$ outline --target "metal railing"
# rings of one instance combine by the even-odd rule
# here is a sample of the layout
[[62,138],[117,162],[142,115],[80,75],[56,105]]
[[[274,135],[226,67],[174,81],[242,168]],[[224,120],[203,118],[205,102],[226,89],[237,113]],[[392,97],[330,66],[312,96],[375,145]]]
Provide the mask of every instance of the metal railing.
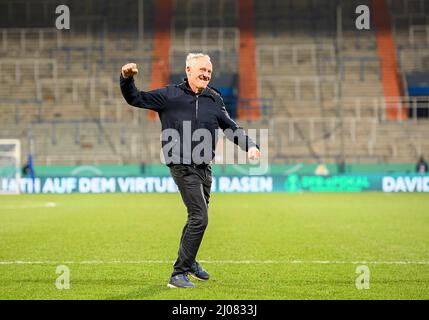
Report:
[[140,79],[141,77],[150,79],[152,64],[152,54],[148,52],[147,56],[136,56],[114,57],[108,57],[110,58],[103,57],[99,59],[95,62],[96,73],[96,77],[99,77],[101,73],[105,75],[110,74],[112,77],[112,81],[117,82],[119,78],[120,74],[121,67],[126,63],[132,62],[137,64],[139,68],[144,71],[139,75]]
[[107,92],[107,98],[113,98],[113,87],[114,85],[111,78],[87,78],[84,77],[80,78],[68,78],[46,79],[41,79],[36,82],[37,99],[42,100],[43,98],[43,92],[44,88],[52,89],[54,98],[57,103],[61,99],[60,94],[60,89],[71,89],[72,98],[72,102],[82,101],[79,91],[83,92],[82,90],[88,94],[89,99],[84,101],[95,102],[96,93],[97,93],[96,89],[98,86],[98,93],[104,88]]
[[[71,88],[71,98],[69,102],[76,103],[88,102],[97,103],[98,107],[94,118],[103,122],[129,122],[133,124],[140,124],[146,121],[146,113],[142,112],[137,108],[128,108],[125,101],[121,98],[115,99],[112,95],[113,85],[110,78],[103,81],[88,78],[80,79],[60,79],[55,85],[48,81],[39,81],[38,94],[38,99],[0,99],[0,105],[3,109],[2,114],[4,119],[11,119],[17,124],[22,123],[31,109],[32,120],[37,119],[41,121],[45,120],[44,110],[47,110],[43,102],[43,88],[53,88],[53,95],[58,104],[61,99],[60,89]],[[382,122],[420,122],[429,120],[429,97],[422,96],[406,97],[344,97],[340,100],[342,111],[346,116],[357,120],[370,118]],[[284,99],[263,98],[259,99],[243,99],[236,101],[242,112],[252,114],[257,107],[261,120],[274,119],[281,116],[274,106],[283,105]],[[338,111],[337,106],[337,99],[323,101],[323,110],[325,115],[336,115]],[[304,100],[299,103],[299,109],[308,110],[305,114],[312,115],[312,110],[316,111],[314,101]],[[96,89],[100,86],[108,91],[105,98],[96,99]],[[396,110],[397,117],[393,120],[387,117],[388,110]],[[408,120],[402,117],[402,109],[406,109]],[[86,92],[85,99],[82,98],[82,90]],[[67,115],[67,110],[63,110]]]
[[[324,158],[331,153],[340,152],[340,145],[338,140],[340,135],[344,135],[348,147],[344,155],[347,158],[356,156],[363,157],[376,157],[383,161],[392,161],[409,158],[414,159],[421,154],[429,151],[429,145],[426,134],[429,123],[423,123],[416,127],[409,122],[407,126],[400,123],[383,123],[373,118],[344,118],[344,130],[340,130],[340,119],[333,117],[308,117],[304,118],[272,118],[270,130],[276,134],[271,136],[270,144],[274,150],[274,158],[295,157],[305,156],[310,159],[311,153],[307,150],[303,152],[303,147],[310,145],[317,149],[318,160]],[[329,128],[327,132],[323,128]]]
[[229,27],[235,25],[235,21],[238,16],[238,6],[236,0],[218,0],[212,1],[204,0],[206,1],[194,0],[175,0],[173,6],[173,14],[171,28],[172,38],[175,38],[179,30],[183,30],[186,28],[199,27],[197,28],[219,27]]
[[411,45],[408,44],[404,45],[398,45],[397,48],[398,58],[400,66],[402,72],[413,71],[420,71],[429,67],[429,59],[426,63],[428,65],[425,65],[425,60],[429,58],[429,44],[417,44]]
[[248,120],[250,119],[253,120],[256,118],[255,114],[259,114],[259,121],[269,120],[273,115],[273,99],[266,99],[262,98],[254,99],[248,99],[242,98],[237,100],[237,112],[240,114],[240,118]]
[[79,163],[90,163],[94,165],[101,164],[118,164],[120,165],[125,163],[120,155],[105,154],[101,154],[85,155],[79,154],[81,155],[41,155],[37,157],[38,163],[46,165],[60,164],[67,165],[65,164],[75,165]]
[[13,66],[14,81],[17,83],[21,82],[23,74],[22,70],[24,65],[30,65],[33,70],[33,78],[36,82],[41,79],[40,74],[41,65],[47,65],[49,70],[51,73],[51,79],[55,81],[57,78],[58,68],[56,59],[50,59],[28,58],[14,58],[16,59],[8,58],[0,59],[0,72],[1,78],[7,78],[7,74],[11,75],[11,72],[5,73],[3,67],[5,66],[9,67]]
[[240,43],[240,32],[238,28],[186,28],[184,34],[184,46],[187,52],[198,49],[200,51],[220,50],[221,51],[235,50],[237,53],[239,48]]
[[[381,72],[381,65],[380,60],[378,56],[360,56],[356,57],[352,56],[342,56],[340,62],[340,76],[341,80],[346,80],[348,77],[350,80],[350,75],[356,75],[356,72],[347,72],[347,69],[350,69],[350,67],[357,67],[359,71],[358,74],[358,79],[362,82],[366,80],[368,73],[372,74],[376,74],[376,76],[380,81],[382,77]],[[326,58],[322,58],[322,62],[320,66],[322,74],[326,74],[326,67],[335,63],[335,57],[331,58],[330,57]],[[369,72],[368,68],[371,67],[376,70]]]
[[[332,142],[339,141],[339,130],[341,118],[333,117],[295,117],[291,118],[283,117],[275,117],[270,123],[270,128],[271,132],[277,132],[275,139],[279,138],[281,139],[286,138],[289,144],[297,142],[301,143],[303,139],[307,142],[314,142],[318,140],[323,140],[327,139]],[[365,142],[368,140],[375,140],[376,134],[376,128],[378,123],[377,119],[371,118],[344,118],[345,129],[347,130],[351,142],[356,142],[363,137],[358,134],[365,133],[363,138]],[[328,133],[327,134],[323,128],[329,128]],[[282,131],[288,134],[285,135],[278,134]],[[297,128],[299,127],[300,133],[297,135]],[[364,131],[358,131],[363,127]]]
[[[291,101],[321,101],[321,85],[332,84],[332,96],[337,98],[338,94],[337,86],[335,85],[337,81],[336,76],[294,76],[272,75],[258,76],[258,88],[259,92],[258,96],[265,97],[262,93],[263,88],[265,85],[272,90],[274,90],[274,96],[268,98],[276,99],[279,93],[285,93],[285,88],[292,87],[293,89],[293,97],[290,97]],[[308,89],[303,88],[304,85],[310,85],[311,89],[311,97],[309,98],[303,96],[303,92],[308,92]],[[272,85],[274,82],[275,86]]]
[[[410,25],[409,28],[409,43],[413,45],[416,44],[417,40],[416,38],[419,38],[419,44],[423,38],[425,42],[424,44],[429,45],[429,25]],[[418,33],[424,33],[424,37],[418,37]]]
[[[422,12],[418,12],[420,13],[397,13],[391,14],[391,20],[393,29],[393,33],[396,37],[397,36],[402,32],[408,29],[404,29],[404,26],[421,25],[427,25],[429,22],[429,15]],[[408,30],[408,35],[405,35],[409,37],[409,28]]]
[[[90,120],[51,120],[39,123],[33,123],[28,126],[29,135],[34,139],[35,151],[39,163],[47,162],[48,163],[66,161],[70,158],[77,162],[86,157],[91,158],[93,163],[103,162],[122,163],[127,160],[133,162],[138,162],[143,160],[149,162],[149,153],[143,151],[146,147],[152,150],[153,146],[144,146],[148,136],[142,134],[139,130],[140,126],[131,126],[127,122],[117,123],[112,122],[102,124],[98,121]],[[159,134],[156,134],[157,140],[159,146]]]
[[[327,114],[335,115],[338,111],[337,104],[339,101],[343,112],[348,118],[363,119],[373,118],[381,122],[397,122],[422,121],[429,120],[428,116],[422,118],[421,114],[425,114],[429,115],[429,97],[420,96],[390,97],[379,96],[375,97],[352,97],[343,97],[338,101],[335,97],[331,100],[325,100],[323,103],[323,111]],[[308,109],[309,115],[312,111],[316,111],[313,101],[300,101],[299,109]],[[388,110],[396,110],[395,114],[398,115],[394,120],[387,117]],[[273,105],[284,105],[284,99],[273,99]],[[404,108],[407,109],[408,119],[404,119],[401,112]],[[272,113],[275,118],[276,115],[276,109]]]
[[391,10],[393,15],[394,14],[412,15],[417,14],[423,14],[429,10],[429,6],[425,8],[425,3],[427,6],[427,0],[412,0],[414,1],[406,0],[388,0],[389,2],[389,7]]
[[0,99],[0,107],[3,107],[2,114],[7,119],[13,118],[16,125],[20,124],[24,116],[28,117],[30,113],[34,118],[28,120],[31,121],[38,120],[42,119],[43,109],[43,104],[41,100],[29,99]]
[[111,121],[115,122],[130,121],[134,124],[138,124],[142,122],[142,117],[147,118],[146,113],[140,112],[139,108],[129,107],[124,99],[101,99],[99,106],[99,113],[98,115],[101,122]]
[[[46,41],[51,38],[52,38],[55,43],[55,48],[61,48],[63,44],[62,33],[61,31],[54,28],[0,28],[1,43],[1,47],[2,51],[7,52],[11,50],[11,41],[14,45],[19,44],[18,49],[19,54],[23,54],[27,52],[30,46],[33,52],[35,48],[40,51],[44,49],[53,47],[52,45],[48,46]],[[37,44],[35,47],[32,42],[31,47],[27,42],[31,40]]]
[[[91,45],[92,46],[64,46],[60,48],[49,48],[49,57],[52,58],[57,57],[58,53],[65,53],[66,57],[65,65],[67,70],[70,70],[73,63],[73,66],[77,65],[77,62],[81,62],[83,68],[87,69],[90,67],[91,57],[93,61],[94,60],[103,60],[105,57],[105,49],[104,45],[99,46],[95,46]],[[79,60],[75,59],[72,60],[72,54],[76,54],[80,55],[82,59]]]
[[256,50],[258,67],[259,69],[262,65],[262,60],[268,57],[271,62],[272,60],[272,67],[276,68],[280,66],[284,63],[291,64],[296,66],[310,62],[311,66],[316,66],[318,57],[319,56],[327,57],[330,61],[334,60],[335,54],[335,49],[333,45],[309,44],[292,44],[288,45],[258,45]]
[[[418,115],[424,113],[429,114],[429,97],[420,96],[406,97],[379,97],[342,97],[340,101],[343,113],[350,117],[358,119],[367,118],[373,118],[381,122],[390,122],[395,121],[400,122],[415,121],[429,119],[428,116],[424,117]],[[338,101],[334,99],[327,104],[325,100],[324,111],[326,112],[331,111],[335,114],[338,111],[336,105]],[[387,114],[388,110],[396,110],[395,114],[398,116],[394,119],[388,119]],[[404,119],[401,112],[404,108],[406,109],[409,117],[408,119]],[[331,107],[327,106],[329,103]],[[310,107],[315,107],[311,105]]]

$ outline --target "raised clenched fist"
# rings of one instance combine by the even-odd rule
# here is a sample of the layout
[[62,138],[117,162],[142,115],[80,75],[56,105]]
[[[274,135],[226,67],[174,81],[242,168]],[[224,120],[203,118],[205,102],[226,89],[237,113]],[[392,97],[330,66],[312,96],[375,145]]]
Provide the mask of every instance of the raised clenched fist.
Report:
[[130,77],[136,75],[138,72],[137,65],[134,63],[128,63],[128,64],[123,65],[121,70],[123,77]]
[[256,147],[250,147],[248,151],[248,158],[252,160],[259,160],[261,156],[261,154],[260,150]]

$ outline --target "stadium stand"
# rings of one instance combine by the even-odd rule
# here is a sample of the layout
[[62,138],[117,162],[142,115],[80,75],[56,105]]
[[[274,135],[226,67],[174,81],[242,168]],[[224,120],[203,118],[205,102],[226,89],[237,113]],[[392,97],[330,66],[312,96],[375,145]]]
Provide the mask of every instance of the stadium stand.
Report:
[[[159,163],[159,123],[145,111],[129,107],[121,96],[118,79],[121,65],[131,61],[138,64],[140,73],[136,81],[139,87],[146,90],[177,81],[184,76],[184,59],[189,51],[202,51],[211,55],[215,72],[212,84],[223,93],[230,112],[245,128],[269,128],[270,162],[415,162],[419,155],[429,153],[429,143],[426,135],[429,131],[427,87],[429,71],[429,4],[425,1],[388,0],[328,1],[321,7],[318,1],[267,0],[239,1],[143,0],[143,35],[138,29],[138,1],[62,1],[73,8],[70,30],[56,31],[54,24],[56,3],[52,1],[1,1],[0,11],[0,138],[21,138],[24,158],[30,151],[30,141],[34,142],[35,161],[40,164],[111,163]],[[372,14],[371,30],[357,30],[354,23],[356,6],[362,4],[385,11]],[[14,21],[15,12],[24,12],[22,20]],[[341,22],[336,14],[341,3]],[[342,37],[338,38],[340,21]]]

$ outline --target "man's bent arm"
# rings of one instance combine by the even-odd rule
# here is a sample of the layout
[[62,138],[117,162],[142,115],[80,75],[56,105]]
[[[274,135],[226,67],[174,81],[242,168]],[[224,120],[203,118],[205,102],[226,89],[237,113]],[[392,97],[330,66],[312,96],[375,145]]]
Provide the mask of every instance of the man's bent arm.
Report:
[[166,87],[146,92],[138,90],[135,85],[133,76],[125,77],[121,74],[120,79],[121,92],[127,103],[135,107],[149,109],[156,111],[160,111],[163,107],[164,103],[167,98],[167,89]]

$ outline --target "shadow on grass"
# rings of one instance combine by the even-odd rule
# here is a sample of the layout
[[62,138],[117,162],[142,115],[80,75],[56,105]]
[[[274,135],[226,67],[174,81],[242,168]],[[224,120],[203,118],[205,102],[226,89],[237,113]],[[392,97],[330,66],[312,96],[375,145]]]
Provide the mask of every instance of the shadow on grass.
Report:
[[160,294],[167,291],[172,290],[162,285],[150,285],[152,286],[143,287],[137,290],[132,291],[128,293],[114,296],[107,297],[104,299],[109,300],[131,300],[135,299],[144,300],[148,300],[153,299]]
[[[103,285],[112,286],[124,286],[122,285],[130,286],[135,285],[138,280],[132,279],[79,279],[77,280],[71,279],[70,283],[74,286],[83,287]],[[2,280],[2,284],[14,284],[18,283],[25,284],[38,284],[55,285],[56,279],[48,278],[41,278],[37,279],[20,279],[18,280],[14,279],[10,279]]]

